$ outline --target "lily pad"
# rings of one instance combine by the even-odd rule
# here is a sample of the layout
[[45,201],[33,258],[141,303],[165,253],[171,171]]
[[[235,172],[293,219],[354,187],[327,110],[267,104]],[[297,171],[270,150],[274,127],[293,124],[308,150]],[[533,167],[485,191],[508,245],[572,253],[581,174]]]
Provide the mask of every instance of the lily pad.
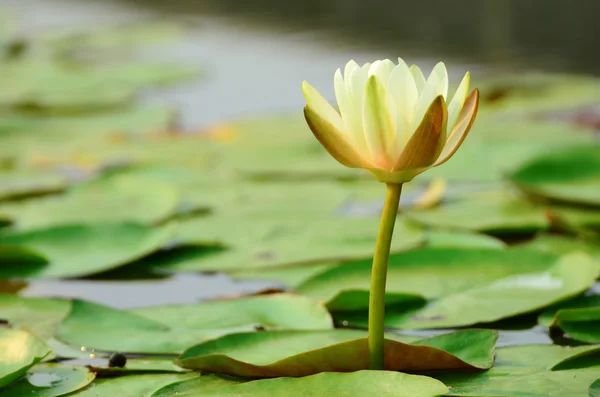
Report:
[[[0,175],[0,200],[22,198],[30,196],[41,195],[63,191],[67,185],[66,180],[58,175],[20,172],[2,172]],[[3,214],[4,217],[9,214]]]
[[163,324],[135,314],[80,300],[73,300],[71,312],[60,324],[57,331],[57,338],[62,341],[74,346],[80,346],[90,349],[119,352],[138,353],[150,353],[173,354],[181,352],[187,347],[210,336],[210,332],[203,330],[186,330],[171,328]]
[[[535,272],[514,274],[446,295],[429,303],[424,307],[409,311],[400,311],[388,310],[386,314],[386,326],[392,328],[408,329],[443,328],[469,325],[479,323],[488,323],[537,310],[582,293],[592,286],[600,273],[600,264],[585,254],[571,254],[563,257],[547,269]],[[344,314],[343,318],[348,324],[364,326],[367,324],[365,313]]]
[[40,298],[29,298],[8,294],[0,294],[0,318],[9,322],[11,327],[25,330],[35,335],[44,340],[47,340],[55,334],[56,327],[68,313],[70,309],[70,302],[64,300]]
[[0,328],[0,388],[8,385],[15,381],[25,374],[28,370],[47,356],[51,352],[47,345],[40,339],[22,330],[13,330],[5,328]]
[[0,245],[17,245],[32,249],[44,256],[48,261],[47,265],[33,273],[30,268],[24,266],[20,268],[0,268],[0,274],[4,277],[26,277],[44,278],[75,277],[88,275],[115,268],[151,253],[161,247],[171,236],[172,229],[167,227],[155,228],[129,223],[104,224],[60,226],[18,233],[0,234]]
[[283,395],[291,397],[304,397],[321,395],[325,390],[328,397],[359,397],[373,395],[384,397],[432,397],[441,395],[447,392],[448,388],[442,383],[434,379],[423,376],[386,371],[358,371],[351,373],[322,373],[300,378],[283,378],[259,380],[248,382],[242,382],[211,376],[203,376],[199,378],[170,385],[154,393],[151,397],[185,397],[197,396],[226,397],[230,396],[242,397]]
[[20,230],[26,230],[44,228],[61,225],[86,224],[116,222],[129,222],[145,224],[151,224],[165,219],[176,213],[179,203],[179,193],[169,184],[132,178],[111,178],[105,180],[95,181],[76,188],[64,195],[34,200],[29,200],[23,203],[13,204],[2,207],[2,211],[12,219]]
[[332,327],[331,317],[323,305],[303,296],[284,293],[278,294],[259,295],[244,298],[205,302],[193,305],[181,305],[149,307],[131,311],[136,314],[172,327],[184,329],[205,329],[212,332],[220,331],[225,334],[230,330],[254,330],[256,326],[268,329],[327,329]]
[[542,234],[529,241],[520,245],[522,247],[532,249],[540,250],[553,253],[558,255],[562,255],[574,252],[583,252],[593,257],[600,258],[600,241],[590,239],[576,238],[559,235]]
[[595,343],[600,342],[600,295],[590,295],[575,298],[558,304],[549,308],[542,313],[538,319],[540,324],[547,327],[556,326],[566,332],[575,339],[586,342]]
[[[535,346],[518,346],[501,348],[497,350],[497,357],[495,367],[483,373],[458,373],[432,374],[451,388],[447,395],[456,396],[490,397],[495,396],[520,397],[525,395],[538,397],[573,397],[586,396],[589,388],[598,377],[598,367],[582,367],[563,370],[553,370],[563,361],[586,352],[590,347],[576,348],[567,348],[559,346],[539,345]],[[600,365],[600,359],[596,355],[595,362]]]
[[527,164],[511,175],[511,180],[527,193],[557,201],[579,204],[600,206],[600,159],[598,155],[598,147],[594,145],[585,146],[543,155]]
[[[195,254],[190,252],[186,256],[166,258],[155,265],[169,270],[180,271],[228,271],[257,268],[271,268],[285,265],[351,259],[366,258],[372,256],[379,220],[376,218],[319,216],[300,214],[279,215],[276,220],[265,220],[262,215],[243,217],[214,217],[200,218],[180,225],[179,238],[188,241],[193,240],[208,244],[222,243],[227,249],[208,251],[201,249]],[[424,231],[399,219],[396,224],[395,236],[391,248],[395,252],[415,247],[424,240]],[[232,229],[231,224],[237,225]]]
[[0,261],[1,265],[0,270],[0,274],[16,274],[25,277],[30,275],[34,275],[39,272],[48,264],[48,260],[39,253],[27,247],[15,245],[3,245],[0,241]]
[[97,379],[95,382],[84,389],[72,394],[73,397],[104,397],[127,396],[150,396],[158,390],[170,384],[199,376],[196,374],[145,374],[143,375],[132,375],[113,378]]
[[[545,272],[556,259],[555,255],[531,250],[511,249],[505,250],[489,249],[425,248],[391,255],[388,264],[387,293],[390,297],[395,294],[403,295],[410,294],[428,299],[437,299],[450,294],[461,292],[478,285],[484,285],[507,277],[537,272]],[[368,308],[368,293],[370,285],[371,260],[345,263],[319,274],[298,287],[298,292],[328,303],[336,299],[348,291],[364,291],[363,308]],[[360,308],[354,305],[353,309]]]
[[26,376],[7,387],[3,389],[0,393],[3,397],[56,397],[68,394],[84,388],[94,380],[95,374],[90,372],[87,368],[67,366],[59,364],[38,364],[27,372]]
[[488,235],[463,232],[429,231],[427,234],[427,240],[425,246],[433,248],[494,248],[501,249],[505,247],[505,243],[498,239]]
[[[274,331],[232,334],[202,343],[187,350],[178,358],[177,363],[184,368],[243,377],[252,377],[305,376],[321,372],[352,372],[368,368],[368,346],[365,332],[348,330],[335,330],[333,331]],[[397,371],[419,371],[449,369],[483,369],[491,367],[494,355],[493,350],[497,335],[495,331],[485,330],[467,330],[422,340],[409,344],[390,339],[385,341],[386,369]]]
[[290,288],[296,288],[309,279],[323,272],[339,265],[339,262],[325,262],[323,263],[314,263],[280,267],[265,269],[252,269],[229,272],[228,274],[235,279],[239,279],[243,280],[247,279],[272,280],[281,283]]
[[589,389],[589,397],[600,397],[600,378],[592,384]]

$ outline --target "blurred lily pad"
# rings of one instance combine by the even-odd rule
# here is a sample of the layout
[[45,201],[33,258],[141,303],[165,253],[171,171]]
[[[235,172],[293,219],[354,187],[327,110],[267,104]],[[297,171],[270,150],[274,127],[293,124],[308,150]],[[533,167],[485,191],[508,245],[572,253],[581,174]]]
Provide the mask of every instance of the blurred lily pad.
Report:
[[156,391],[170,384],[199,376],[196,374],[145,374],[143,375],[133,375],[111,378],[98,379],[86,388],[77,392],[72,394],[73,397],[103,397],[126,396],[150,396]]
[[[506,250],[490,249],[429,248],[390,255],[388,267],[387,288],[387,298],[390,303],[398,296],[414,295],[416,299],[437,299],[510,277],[546,271],[552,266],[556,259],[556,255],[530,250],[510,249]],[[362,305],[355,304],[351,309],[368,308],[368,296],[371,267],[371,260],[345,263],[315,276],[298,287],[298,292],[328,303],[339,299],[345,294],[363,291]]]
[[40,339],[22,330],[13,330],[5,328],[0,328],[0,387],[5,387],[18,379],[25,374],[28,370],[47,356],[51,352],[47,345]]
[[4,277],[29,277],[44,278],[75,277],[97,273],[120,266],[146,255],[160,248],[170,238],[172,229],[167,227],[155,228],[129,223],[104,224],[59,226],[23,232],[0,234],[0,245],[16,245],[39,252],[49,263],[43,267],[34,270],[25,266],[0,268],[0,274]]
[[205,329],[212,332],[220,332],[224,334],[231,330],[237,331],[244,330],[252,331],[257,327],[268,329],[327,329],[332,327],[331,317],[323,305],[318,302],[300,295],[283,293],[253,296],[242,298],[214,301],[210,301],[192,305],[177,305],[141,308],[131,311],[136,314],[172,327],[184,329]]
[[322,373],[300,378],[281,378],[246,382],[212,376],[205,376],[167,386],[154,393],[151,397],[185,397],[198,396],[225,397],[232,396],[243,397],[281,395],[292,397],[315,396],[320,395],[325,389],[328,397],[360,397],[368,395],[374,395],[382,397],[432,397],[444,394],[448,390],[446,386],[432,378],[389,371],[358,371],[351,373]]
[[452,231],[454,232],[440,231],[429,231],[427,234],[426,247],[439,248],[494,248],[501,249],[507,245],[500,240],[491,236],[483,234]]
[[73,300],[71,311],[58,327],[57,334],[58,339],[73,346],[81,346],[98,350],[119,352],[138,353],[158,353],[165,354],[181,352],[188,346],[209,336],[207,330],[186,330],[176,329],[155,321],[134,314],[93,303],[80,300]]
[[563,361],[575,356],[581,355],[590,350],[590,347],[571,348],[558,346],[544,345],[533,345],[531,346],[516,346],[497,349],[496,363],[493,369],[480,373],[438,373],[432,375],[449,386],[451,390],[446,394],[452,396],[494,397],[498,396],[517,397],[526,396],[571,397],[587,396],[588,389],[599,376],[598,367],[600,360],[597,354],[588,367],[579,367],[561,370],[555,370]]
[[574,238],[561,235],[541,234],[533,239],[520,245],[522,247],[532,249],[540,250],[553,253],[558,255],[562,255],[574,252],[583,252],[593,257],[600,258],[600,242],[592,239]]
[[129,222],[145,224],[156,223],[167,218],[177,212],[180,198],[178,192],[169,184],[158,182],[153,182],[132,178],[108,178],[78,186],[64,195],[28,201],[21,203],[11,204],[1,207],[2,211],[11,218],[19,230],[38,229],[61,225],[86,224],[116,222]]
[[0,318],[7,321],[12,328],[21,329],[29,332],[46,341],[55,334],[56,327],[68,313],[70,309],[70,302],[65,300],[21,297],[10,294],[0,294]]
[[600,206],[600,158],[598,154],[600,146],[592,145],[587,145],[583,147],[579,147],[543,155],[528,163],[511,175],[511,180],[527,193],[553,200],[570,203]]
[[[592,286],[600,273],[600,264],[585,254],[577,253],[564,256],[553,265],[544,270],[535,272],[514,274],[485,283],[473,285],[469,288],[446,295],[430,302],[424,307],[409,311],[400,311],[388,310],[386,314],[386,326],[393,328],[413,329],[426,328],[442,328],[464,326],[479,323],[488,323],[541,309],[555,303],[582,293]],[[342,318],[350,324],[363,326],[367,324],[365,313],[344,314]]]
[[26,247],[17,245],[3,245],[0,241],[0,274],[15,274],[24,277],[35,274],[43,270],[48,263],[48,260],[38,252]]
[[[0,200],[13,199],[59,192],[65,189],[67,185],[65,179],[57,175],[48,174],[44,175],[30,173],[16,172],[4,172],[0,174]],[[4,217],[9,214],[3,214]]]
[[540,324],[547,327],[556,326],[566,332],[575,339],[586,342],[595,343],[600,342],[600,295],[590,295],[575,298],[558,304],[549,308],[542,313],[538,320]]
[[68,394],[84,388],[94,380],[95,374],[90,372],[87,368],[69,366],[58,364],[38,364],[27,372],[26,376],[7,387],[2,390],[1,395],[4,397],[56,397]]
[[[321,372],[352,372],[368,368],[368,350],[366,333],[360,331],[342,330],[330,331],[269,331],[265,332],[232,334],[202,343],[186,350],[177,360],[178,365],[190,369],[236,376],[256,378],[286,376],[306,376]],[[447,369],[485,369],[492,366],[497,335],[495,331],[485,330],[469,330],[456,332],[414,342],[409,344],[390,339],[386,340],[385,352],[386,360],[385,368],[389,370],[410,372]]]
[[[374,245],[379,221],[376,217],[340,217],[310,215],[300,214],[280,214],[276,219],[266,220],[261,215],[241,217],[225,216],[199,218],[181,225],[179,238],[187,241],[194,240],[209,245],[219,244],[227,249],[208,251],[201,249],[196,252],[187,252],[185,256],[166,258],[153,265],[176,271],[203,271],[208,270],[227,271],[257,268],[269,268],[286,265],[371,257]],[[396,224],[395,237],[392,244],[392,250],[396,252],[417,246],[424,241],[424,232],[399,218]]]

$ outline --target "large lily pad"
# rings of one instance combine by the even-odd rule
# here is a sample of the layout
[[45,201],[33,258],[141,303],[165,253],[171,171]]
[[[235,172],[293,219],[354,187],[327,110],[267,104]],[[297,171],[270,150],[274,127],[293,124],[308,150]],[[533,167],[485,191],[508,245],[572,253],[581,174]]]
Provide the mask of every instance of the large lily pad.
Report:
[[[552,266],[543,271],[515,274],[486,283],[476,285],[462,291],[451,293],[429,303],[424,307],[409,311],[396,311],[392,308],[386,312],[386,327],[408,329],[431,328],[443,328],[469,325],[479,323],[488,323],[541,309],[555,303],[582,293],[592,286],[600,273],[600,264],[585,254],[571,254],[563,257]],[[367,325],[366,316],[362,313],[345,313],[339,317],[350,324],[363,326]]]
[[167,184],[132,178],[112,178],[105,180],[101,180],[77,187],[65,195],[28,201],[23,203],[2,206],[3,213],[9,216],[20,230],[45,228],[60,225],[85,224],[115,222],[130,222],[146,224],[154,223],[168,218],[177,211],[179,202],[179,194],[173,187]]
[[557,201],[590,205],[600,205],[600,159],[598,155],[598,147],[594,145],[585,146],[543,155],[527,164],[511,175],[511,180],[528,193]]
[[597,258],[600,258],[600,243],[594,239],[588,239],[576,238],[559,235],[542,234],[537,236],[533,239],[519,246],[549,252],[562,255],[574,252],[583,252]]
[[5,328],[0,328],[0,388],[10,384],[22,376],[32,367],[50,354],[50,350],[46,344],[40,339],[22,330],[13,330]]
[[447,395],[455,396],[492,397],[500,396],[515,397],[520,397],[525,395],[535,397],[574,397],[587,396],[588,390],[599,376],[597,365],[600,365],[600,360],[596,354],[594,361],[588,362],[589,367],[578,367],[561,370],[551,370],[558,367],[565,360],[589,351],[590,347],[576,348],[538,345],[536,346],[519,346],[502,348],[497,350],[497,358],[495,367],[483,373],[457,373],[435,374],[433,375],[450,387],[450,391]]
[[113,378],[97,379],[95,382],[84,389],[72,394],[73,397],[103,397],[126,396],[150,396],[158,390],[170,384],[199,376],[195,374],[146,374],[144,375],[132,375]]
[[[537,251],[512,249],[507,250],[489,249],[428,248],[391,255],[388,263],[387,294],[391,300],[394,294],[404,295],[410,294],[430,299],[438,299],[449,294],[461,292],[478,285],[483,285],[509,276],[546,271],[556,259],[554,255]],[[346,263],[317,275],[297,288],[299,292],[326,302],[331,302],[349,291],[363,291],[365,295],[362,305],[364,309],[368,308],[368,293],[370,285],[371,260]],[[362,307],[355,306],[351,309],[358,309]]]
[[[228,249],[208,251],[202,249],[195,253],[189,252],[183,257],[171,256],[153,265],[177,271],[228,271],[245,269],[274,267],[295,264],[370,257],[374,247],[379,220],[375,218],[357,217],[332,217],[290,213],[279,215],[276,220],[264,220],[264,215],[248,216],[242,218],[233,216],[199,218],[181,225],[180,239],[199,241],[212,244],[222,242]],[[393,252],[415,247],[424,240],[424,232],[420,229],[410,225],[399,218],[396,225],[396,231],[392,246]],[[231,224],[237,225],[232,229]]]
[[3,245],[0,242],[0,274],[14,274],[23,276],[34,275],[39,272],[48,264],[48,260],[39,253],[27,247],[15,245]]
[[57,332],[58,339],[74,346],[80,346],[90,349],[109,351],[141,353],[177,353],[182,351],[188,346],[206,338],[210,334],[205,330],[184,330],[171,328],[163,324],[134,314],[93,303],[74,299],[70,313],[59,326]]
[[[351,372],[368,368],[368,346],[365,332],[349,330],[337,330],[333,331],[278,331],[232,334],[191,347],[180,356],[176,363],[184,368],[244,377],[252,377],[305,376],[321,372]],[[390,339],[385,341],[386,369],[401,371],[418,371],[448,369],[483,369],[491,367],[493,360],[493,350],[497,335],[495,331],[485,330],[466,330],[422,340],[409,344]]]
[[285,395],[291,397],[301,397],[318,396],[326,391],[328,397],[359,397],[373,395],[384,397],[432,397],[441,395],[447,392],[447,388],[443,383],[427,377],[387,371],[358,371],[351,373],[322,373],[300,378],[284,378],[257,380],[249,382],[243,382],[211,376],[206,376],[170,385],[163,388],[154,393],[151,397],[200,397],[204,396],[217,397],[241,397]]
[[95,374],[91,372],[86,368],[69,366],[57,364],[39,364],[29,370],[25,377],[3,389],[0,393],[3,397],[56,397],[68,394],[84,388],[94,380]]
[[592,295],[588,296],[583,296],[563,302],[549,308],[542,313],[538,320],[541,325],[549,327],[554,326],[558,327],[569,334],[572,338],[583,341],[595,343],[600,342],[600,295]]
[[20,172],[2,172],[0,175],[0,200],[20,198],[36,195],[40,195],[59,192],[65,189],[67,184],[64,178],[59,175]]
[[62,300],[39,298],[30,298],[20,297],[9,294],[0,294],[0,318],[9,322],[11,327],[25,330],[37,336],[42,339],[47,340],[54,335],[56,327],[60,322],[68,313],[70,309],[70,302]]
[[299,295],[287,294],[269,294],[229,300],[213,301],[192,305],[181,305],[150,307],[133,310],[133,313],[175,328],[188,329],[205,329],[209,331],[227,333],[228,330],[252,330],[256,327],[262,327],[268,329],[326,329],[332,327],[331,317],[323,305],[311,299]]
[[0,274],[4,277],[30,277],[43,278],[76,277],[100,272],[120,266],[146,255],[160,248],[171,237],[171,229],[163,227],[159,228],[150,228],[145,226],[129,223],[104,224],[59,226],[25,232],[0,235],[0,245],[17,245],[32,249],[44,256],[49,263],[34,273],[27,267],[16,268],[10,267],[0,269]]

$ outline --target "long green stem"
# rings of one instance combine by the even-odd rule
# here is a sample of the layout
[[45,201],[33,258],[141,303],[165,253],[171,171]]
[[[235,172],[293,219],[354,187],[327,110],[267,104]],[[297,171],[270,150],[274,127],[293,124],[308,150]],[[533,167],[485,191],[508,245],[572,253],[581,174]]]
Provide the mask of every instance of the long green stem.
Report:
[[388,261],[392,237],[402,188],[402,184],[387,184],[387,189],[385,201],[381,217],[380,223],[372,267],[369,309],[368,326],[369,366],[371,370],[384,370],[384,329],[385,307],[385,293]]

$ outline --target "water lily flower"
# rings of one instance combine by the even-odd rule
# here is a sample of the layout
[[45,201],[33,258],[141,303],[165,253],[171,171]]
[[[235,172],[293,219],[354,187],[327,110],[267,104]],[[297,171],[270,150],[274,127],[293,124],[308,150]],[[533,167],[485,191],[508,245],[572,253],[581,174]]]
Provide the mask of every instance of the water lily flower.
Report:
[[478,108],[479,94],[477,88],[468,94],[470,78],[468,71],[447,105],[449,80],[445,65],[441,62],[436,65],[427,79],[417,65],[409,67],[400,57],[396,66],[391,60],[380,60],[360,66],[354,61],[347,62],[343,72],[339,68],[334,75],[334,86],[339,112],[314,88],[304,81],[302,86],[307,105],[304,109],[305,118],[314,135],[337,161],[349,167],[366,169],[382,182],[399,184],[410,181],[417,175],[450,159],[465,139],[475,119]]

